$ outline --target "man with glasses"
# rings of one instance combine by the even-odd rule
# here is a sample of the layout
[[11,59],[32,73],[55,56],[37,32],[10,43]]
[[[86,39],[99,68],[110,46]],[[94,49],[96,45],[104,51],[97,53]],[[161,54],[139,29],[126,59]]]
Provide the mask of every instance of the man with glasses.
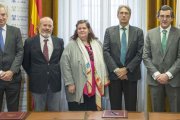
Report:
[[107,29],[105,33],[103,49],[104,51],[104,57],[109,73],[110,82],[109,91],[110,95],[111,109],[115,110],[122,109],[122,97],[124,94],[125,104],[125,109],[131,111],[136,111],[137,95],[137,81],[142,78],[141,77],[140,66],[142,60],[142,56],[144,40],[143,32],[141,29],[134,26],[129,25],[129,22],[131,14],[131,10],[128,6],[124,5],[120,6],[119,6],[117,13],[117,16],[119,20],[119,25],[108,28]]
[[180,112],[180,73],[179,75],[180,69],[180,30],[172,26],[171,25],[171,21],[172,23],[174,17],[172,8],[166,5],[163,5],[158,12],[157,17],[160,22],[160,26],[151,30],[148,31],[145,42],[143,57],[144,63],[147,68],[147,79],[150,89],[151,95],[152,107],[154,112],[164,112],[165,110],[165,101],[166,96],[167,96],[170,107],[170,111],[173,112]]

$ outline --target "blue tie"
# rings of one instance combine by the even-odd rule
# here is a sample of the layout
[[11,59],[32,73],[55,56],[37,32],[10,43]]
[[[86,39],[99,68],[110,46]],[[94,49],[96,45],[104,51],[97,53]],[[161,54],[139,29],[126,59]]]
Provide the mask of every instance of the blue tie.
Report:
[[122,64],[124,65],[125,64],[125,60],[127,48],[126,34],[126,32],[125,34],[126,28],[123,28],[122,27],[123,31],[121,39],[121,54],[120,59]]
[[2,33],[2,28],[0,26],[0,48],[2,51],[3,53],[4,51],[4,43]]

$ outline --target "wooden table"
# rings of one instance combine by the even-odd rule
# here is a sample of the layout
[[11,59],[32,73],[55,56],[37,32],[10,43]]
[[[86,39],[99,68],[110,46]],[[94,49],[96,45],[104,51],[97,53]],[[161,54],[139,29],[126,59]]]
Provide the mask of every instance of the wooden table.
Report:
[[[90,111],[76,112],[78,111],[74,112],[68,111],[70,112],[34,112],[30,113],[30,115],[25,119],[28,120],[145,120],[144,113],[142,112],[129,112],[128,114],[128,118],[102,118],[102,111],[98,111],[94,112]],[[180,113],[149,113],[149,120],[180,120]]]
[[149,120],[180,120],[180,113],[169,113],[161,112],[163,113],[158,112],[156,113],[149,113]]
[[87,114],[87,118],[86,116],[87,120],[144,120],[145,118],[144,117],[144,113],[136,112],[128,112],[128,118],[102,118],[102,112],[101,111],[95,112],[88,111]]
[[25,119],[28,120],[84,120],[84,118],[85,112],[33,112]]
[[128,118],[121,119],[119,118],[120,119],[114,118],[104,118],[100,117],[102,116],[102,111],[90,112],[92,111],[85,111],[83,112],[34,112],[30,113],[30,114],[27,118],[26,120],[114,120],[112,119],[117,120],[144,120],[144,113],[135,113],[129,112],[128,114]]

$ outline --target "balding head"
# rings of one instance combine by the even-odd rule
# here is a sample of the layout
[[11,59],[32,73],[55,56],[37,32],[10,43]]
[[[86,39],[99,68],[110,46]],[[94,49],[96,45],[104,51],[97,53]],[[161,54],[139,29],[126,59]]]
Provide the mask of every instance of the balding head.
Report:
[[39,32],[43,37],[47,38],[52,34],[53,28],[53,20],[49,17],[44,17],[40,19],[40,23],[38,29],[39,27]]
[[49,17],[44,17],[40,19],[40,24],[44,23],[42,22],[47,22],[47,21],[51,23],[53,26],[53,20]]

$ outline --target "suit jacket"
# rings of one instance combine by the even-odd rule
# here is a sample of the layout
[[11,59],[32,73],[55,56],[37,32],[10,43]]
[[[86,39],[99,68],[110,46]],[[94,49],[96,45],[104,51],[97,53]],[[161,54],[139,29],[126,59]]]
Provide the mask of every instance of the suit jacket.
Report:
[[144,49],[143,57],[144,63],[147,68],[147,79],[149,84],[157,86],[158,84],[158,82],[152,78],[152,76],[155,72],[159,71],[160,73],[164,73],[168,71],[172,74],[174,78],[169,81],[169,84],[174,87],[180,86],[180,73],[179,75],[180,69],[180,30],[174,27],[171,27],[167,41],[167,45],[166,50],[164,54],[163,53],[161,45],[160,28],[160,26],[149,31],[148,32],[146,38]]
[[[13,71],[14,74],[12,79],[11,83],[18,82],[20,82],[22,80],[20,67],[21,67],[22,62],[23,58],[23,51],[24,53],[22,39],[20,29],[16,27],[7,25],[6,37],[4,49],[4,51],[3,53],[0,49],[0,70],[6,71],[9,70]],[[0,84],[1,82],[5,82],[7,81],[0,80]]]
[[50,59],[49,62],[47,62],[42,52],[40,45],[40,37],[38,34],[37,36],[30,38],[29,38],[25,41],[24,48],[24,53],[23,66],[29,77],[29,87],[31,92],[38,93],[43,93],[47,92],[48,84],[49,84],[52,91],[55,92],[60,91],[61,89],[61,79],[60,66],[59,61],[60,63],[60,58],[64,49],[64,43],[62,39],[52,36],[51,35],[53,46],[53,51]]
[[[68,87],[66,87],[66,91],[67,101],[69,102],[73,102],[84,103],[83,92],[84,86],[87,82],[86,68],[85,61],[84,61],[82,52],[79,47],[77,41],[78,40],[73,40],[71,39],[63,52],[60,62],[61,65],[62,77],[65,83],[65,86],[67,86],[71,84],[75,84],[76,88],[76,90],[74,94],[69,93],[68,91]],[[107,98],[109,95],[106,88],[104,94]],[[101,45],[100,41],[97,40],[97,42]],[[97,49],[100,50],[102,53],[101,49]]]
[[70,41],[66,47],[62,55],[60,63],[61,65],[62,77],[65,82],[65,86],[67,86],[71,84],[75,84],[76,85],[76,89],[75,94],[72,94],[68,92],[68,87],[66,87],[66,91],[67,99],[68,102],[72,102],[74,101],[82,103],[84,102],[84,98],[82,97],[83,93],[83,89],[85,84],[87,81],[85,64],[81,50],[80,50],[78,45],[76,41],[74,40],[70,40]]
[[[127,75],[128,76],[128,80],[132,81],[136,81],[140,79],[141,78],[140,65],[140,64],[142,60],[142,55],[144,40],[143,31],[139,28],[133,26],[129,26],[129,27],[128,46],[125,61],[125,66],[128,70],[129,71]],[[109,73],[110,80],[117,80],[118,78],[114,71],[116,68],[120,68],[124,67],[120,60],[120,54],[121,46],[120,39],[119,24],[118,26],[114,26],[106,29],[104,40],[103,48],[104,52],[104,57]]]

